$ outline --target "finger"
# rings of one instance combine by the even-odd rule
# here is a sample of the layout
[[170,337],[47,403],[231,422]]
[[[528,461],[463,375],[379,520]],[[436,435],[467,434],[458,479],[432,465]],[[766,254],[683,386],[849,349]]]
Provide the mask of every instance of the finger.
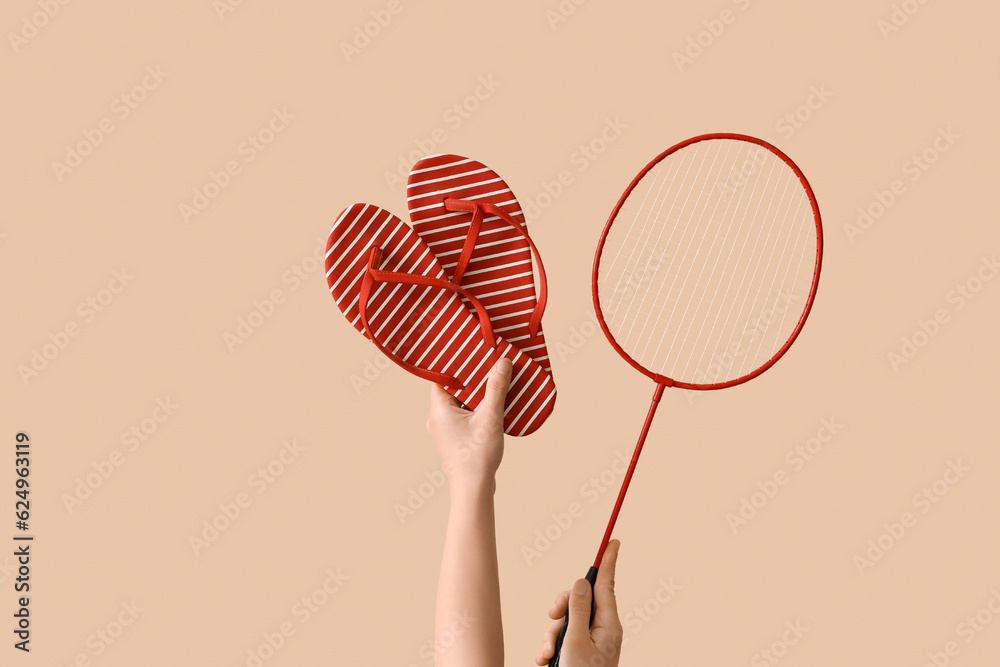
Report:
[[590,642],[590,614],[592,598],[591,583],[585,579],[580,579],[575,583],[570,596],[568,605],[569,623],[566,635],[565,641],[573,643]]
[[490,372],[484,397],[480,404],[479,409],[485,413],[498,416],[502,423],[506,395],[509,387],[512,371],[512,365],[509,359],[500,358]]
[[550,627],[546,630],[544,638],[550,648],[548,655],[551,656],[554,652],[554,646],[565,622],[563,618],[550,624]]
[[596,626],[612,625],[619,620],[615,592],[615,578],[617,561],[620,545],[619,540],[612,540],[605,551],[594,587],[594,595],[596,608],[594,622]]
[[571,591],[567,590],[562,592],[558,595],[549,611],[549,617],[553,619],[564,619],[567,613],[568,603]]
[[454,397],[441,387],[435,384],[431,384],[431,390],[430,403],[428,417],[426,424],[427,431],[433,435],[437,424],[441,423],[450,410],[458,409],[459,403]]
[[558,635],[562,628],[563,620],[552,623],[543,636],[543,641],[542,650],[539,656],[541,660],[540,664],[545,665],[554,654],[554,649]]
[[431,384],[431,411],[451,408],[460,407],[461,403],[452,395],[440,386],[436,384]]

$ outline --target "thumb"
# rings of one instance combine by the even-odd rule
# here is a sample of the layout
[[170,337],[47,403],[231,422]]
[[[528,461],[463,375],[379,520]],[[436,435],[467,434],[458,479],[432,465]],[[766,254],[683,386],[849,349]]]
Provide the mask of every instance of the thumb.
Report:
[[590,582],[585,579],[580,579],[575,583],[570,596],[568,607],[569,624],[567,629],[566,642],[573,642],[590,641],[590,619],[592,599],[592,588]]
[[506,358],[500,358],[490,372],[484,397],[479,406],[479,410],[498,417],[500,422],[503,422],[505,399],[510,384],[512,372],[512,365],[510,360]]

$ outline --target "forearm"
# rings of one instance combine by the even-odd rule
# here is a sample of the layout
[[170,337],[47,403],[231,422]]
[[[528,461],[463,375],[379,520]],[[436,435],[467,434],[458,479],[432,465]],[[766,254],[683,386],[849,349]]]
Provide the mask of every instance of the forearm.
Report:
[[450,487],[450,511],[438,587],[435,626],[436,643],[439,648],[435,663],[437,667],[502,667],[504,658],[494,514],[493,481],[455,486]]

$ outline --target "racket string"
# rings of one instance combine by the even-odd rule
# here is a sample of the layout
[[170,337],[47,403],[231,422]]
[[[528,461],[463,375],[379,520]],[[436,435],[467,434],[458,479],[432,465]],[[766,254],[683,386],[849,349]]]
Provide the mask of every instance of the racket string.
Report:
[[[725,270],[732,258],[732,254],[737,246],[734,242],[729,244],[730,234],[734,227],[730,226],[724,239],[724,244],[728,244],[728,253],[726,253],[725,263],[723,263],[723,252],[718,252],[711,276],[714,278],[721,269],[716,287],[709,304],[718,302],[719,292],[726,274]],[[702,352],[694,368],[700,368],[703,362],[704,356],[708,349],[707,345],[702,347]],[[709,318],[702,318],[702,324],[695,339],[700,340],[703,334],[705,325]],[[730,281],[727,285],[724,294],[728,293],[731,287],[733,275],[730,273]],[[737,200],[737,210],[741,209],[743,191]],[[742,221],[736,232],[737,239],[742,232],[744,221]],[[717,323],[721,309],[716,311],[716,317],[713,323],[713,329]],[[687,374],[688,363],[681,374]],[[734,201],[734,197],[729,199],[730,203]],[[689,362],[693,355],[689,358]]]
[[[674,206],[679,198],[675,196],[670,196],[672,187],[677,175],[682,174],[682,169],[678,168],[673,170],[673,177],[671,181],[671,188],[667,188],[666,196],[662,191],[663,186],[666,182],[666,174],[661,182],[654,200],[658,205],[655,212],[651,206],[644,220],[643,227],[639,235],[641,242],[634,244],[629,260],[624,266],[630,266],[632,257],[636,249],[641,247],[644,248],[648,246],[649,235],[659,227],[660,233],[659,240],[662,236],[663,227],[656,225],[656,220],[663,218],[663,206],[669,201],[671,206],[667,213],[667,219],[672,217]],[[635,293],[633,293],[633,297],[626,309],[626,313],[632,311],[634,301]],[[642,238],[648,227],[651,231],[643,242]],[[631,230],[639,216],[637,215],[628,229]],[[632,324],[634,328],[635,321],[633,318]],[[670,232],[672,237],[675,229]],[[681,187],[685,184],[682,180]],[[631,331],[630,326],[630,333],[625,335],[630,335]],[[624,275],[624,270],[621,275]]]
[[[788,274],[788,270],[791,265],[791,258],[785,259],[785,255],[791,235],[787,234],[785,237],[785,244],[782,249],[782,252],[777,263],[778,267],[784,263],[785,269],[782,279],[781,284],[784,285]],[[767,328],[762,333],[757,349],[757,351],[751,361],[751,365],[756,364],[762,350],[765,349],[764,344]],[[739,371],[739,375],[743,373],[746,363],[750,359],[749,350],[753,343],[753,338],[748,344],[748,354],[745,355]],[[779,272],[775,271],[770,284],[768,290],[765,294],[775,294],[775,283]],[[797,244],[800,237],[803,226],[799,224],[796,236],[796,243],[792,244],[793,251]],[[759,284],[757,296],[755,294],[755,307],[759,302],[759,296],[763,285],[763,281]],[[779,327],[770,327],[770,330],[776,334],[783,328],[784,319]],[[801,199],[796,207],[795,215],[793,215],[793,220],[797,217],[801,208]],[[782,222],[782,226],[785,226],[787,219],[787,213],[789,209],[786,208],[786,215]],[[788,293],[794,293],[794,282]],[[773,317],[774,313],[770,312],[770,317]],[[788,309],[786,306],[785,310],[786,314]],[[774,343],[779,342],[775,339]],[[773,249],[772,251],[772,259],[773,257]],[[769,303],[765,300],[765,304]],[[775,248],[778,246],[775,243]]]
[[[735,298],[730,301],[731,306],[726,320],[723,326],[727,329],[731,329],[731,334],[723,349],[732,349],[732,341],[737,332],[738,326],[730,327],[730,318],[737,303],[739,304],[740,310],[736,318],[737,323],[743,321],[743,312],[750,299],[744,298]],[[770,226],[766,232],[762,232],[755,240],[754,247],[751,253],[751,257],[756,256],[761,238],[768,236],[775,226],[776,220],[776,216],[766,216],[770,218]],[[751,265],[747,264],[740,285],[737,287],[736,294],[746,294],[743,290]],[[756,279],[762,262],[757,262],[753,267],[753,274],[750,280],[750,290]],[[763,196],[757,200],[757,209],[754,214],[754,219],[762,219],[759,215],[760,207],[763,201]],[[773,188],[771,191],[771,199],[769,203],[768,213],[773,202],[776,192]],[[776,163],[772,161],[772,168],[768,178],[769,182]],[[787,191],[787,181],[786,183],[785,191]],[[756,299],[753,306],[756,307]],[[712,353],[715,356],[717,350]],[[750,313],[754,312],[752,307]],[[745,361],[746,355],[743,355]]]
[[[739,226],[736,231],[736,238],[739,238],[743,232],[747,219],[746,211],[744,211],[744,215],[740,222]],[[753,195],[756,191],[760,180],[760,175],[759,173],[756,180],[755,180],[753,189],[751,192],[751,201]],[[718,287],[721,286],[721,279],[717,284],[717,288],[710,303],[714,303],[717,301],[718,291]],[[704,329],[704,324],[707,320],[707,317],[702,319],[702,326],[696,338],[697,341],[701,336]],[[736,246],[734,244],[730,246],[729,258],[732,254],[732,253]],[[727,230],[726,240],[729,239],[728,231],[732,229],[732,225],[731,224]],[[727,294],[731,286],[731,281],[729,286],[728,284],[724,296]],[[686,364],[682,374],[686,373],[688,364]],[[715,268],[718,268],[718,259],[717,260]],[[721,251],[717,257],[721,259]],[[689,355],[689,362],[693,355]],[[742,255],[742,250],[746,247],[744,246],[741,250],[741,257]],[[685,342],[687,342],[687,335],[685,337]],[[702,350],[707,349],[705,345]],[[737,210],[739,210],[740,206],[737,206]],[[686,334],[690,334],[690,329]],[[770,178],[770,174],[769,172],[768,178]],[[741,192],[741,200],[743,192]],[[772,173],[773,171],[773,165],[772,167]],[[697,368],[700,362],[696,367]],[[728,257],[727,262],[728,264]],[[714,269],[713,274],[714,276]]]
[[[685,186],[687,177],[687,173],[679,186],[679,190],[675,193],[672,189],[673,185],[676,180],[676,176],[684,172],[680,167],[673,169],[673,177],[671,181],[671,187],[667,189],[667,193],[662,192],[663,185],[666,181],[666,173],[669,173],[670,169],[665,170],[664,178],[660,185],[654,200],[658,205],[649,209],[646,216],[642,229],[639,234],[639,238],[633,246],[633,255],[636,248],[643,247],[648,247],[649,236],[651,236],[651,232],[647,235],[645,239],[643,237],[651,222],[654,222],[653,231],[658,227],[660,233],[657,239],[657,243],[654,247],[660,247],[660,243],[662,239],[662,234],[666,227],[655,224],[656,220],[665,219],[673,219],[677,216],[674,212],[675,206],[680,196],[680,192]],[[640,216],[642,212],[642,206],[632,219],[632,223],[627,229],[627,234],[631,235],[631,231],[635,226],[635,222]],[[673,226],[665,245],[669,246],[677,227]],[[625,312],[628,313],[633,310],[634,300],[636,290],[633,294],[633,299],[629,304]],[[672,204],[665,216],[662,210],[664,205],[668,201]],[[630,334],[636,320],[632,317],[632,326],[629,333],[626,337]],[[702,164],[709,153],[706,152],[702,160]],[[682,233],[682,239],[686,232],[687,226]],[[671,255],[671,262],[672,264],[675,255]],[[690,223],[690,216],[687,216],[688,224]],[[690,200],[690,194],[689,192],[686,199]],[[622,275],[625,275],[626,271],[622,270]],[[689,187],[693,190],[695,184]],[[626,262],[625,267],[630,265]],[[649,253],[651,258],[653,253]],[[681,210],[683,213],[683,204]],[[652,187],[647,192],[651,191]]]
[[[703,203],[706,209],[709,200],[705,200],[704,193],[705,189],[708,185],[708,179],[706,178],[702,180],[702,186],[698,196],[695,202],[695,209],[698,203]],[[665,328],[669,329],[670,324],[673,320],[679,300],[674,302],[674,304],[670,314],[664,327]],[[708,236],[707,231],[702,237],[697,249],[695,251],[695,257],[697,257],[700,251],[705,239]],[[653,354],[653,358],[655,359],[664,340],[661,336],[658,342],[657,347]],[[651,336],[647,336],[647,341],[646,345],[643,349],[642,355],[645,355],[650,343],[654,337]],[[674,285],[676,285],[680,277],[679,273],[672,282],[670,290],[668,290],[668,296]],[[682,319],[685,317],[690,306],[691,300],[688,300],[685,308],[684,315],[682,315]],[[710,174],[718,158],[718,153],[713,158],[713,162],[709,169]],[[696,211],[692,211],[692,214],[688,217],[689,222],[697,215]],[[695,176],[696,182],[701,178],[701,168]],[[690,249],[693,245],[693,243],[689,243],[685,252],[685,260],[687,256],[687,249]],[[644,330],[647,326],[649,320],[648,316],[646,321],[644,324]],[[690,200],[690,196],[685,202],[684,208]],[[656,298],[659,298],[660,289],[658,290]],[[727,157],[728,155],[728,151],[731,146],[727,146]],[[716,200],[716,210],[718,205],[718,200]],[[704,209],[701,213],[704,215]],[[684,260],[682,259],[681,263],[683,264]],[[669,350],[667,355],[669,358]],[[697,231],[697,226],[694,231]],[[696,285],[699,284],[696,280]]]
[[668,156],[645,173],[622,204],[606,236],[598,269],[598,295],[609,330],[624,350],[649,371],[683,382],[709,384],[729,380],[755,367],[761,358],[770,359],[798,321],[788,320],[788,313],[806,302],[811,284],[803,268],[805,258],[817,248],[808,231],[813,222],[809,197],[796,174],[777,154],[759,144],[732,139],[696,142]]

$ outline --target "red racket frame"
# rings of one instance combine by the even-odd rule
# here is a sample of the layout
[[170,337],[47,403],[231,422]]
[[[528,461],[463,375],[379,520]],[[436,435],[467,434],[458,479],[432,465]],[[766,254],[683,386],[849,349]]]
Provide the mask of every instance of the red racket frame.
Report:
[[[664,389],[670,387],[698,390],[720,389],[743,383],[759,375],[772,366],[788,349],[797,337],[810,313],[818,284],[822,260],[823,236],[819,209],[812,189],[801,170],[787,155],[769,143],[747,135],[727,133],[717,133],[696,136],[679,143],[663,152],[643,168],[628,186],[612,211],[601,236],[595,257],[592,276],[594,307],[602,330],[614,349],[634,368],[655,381],[656,386],[650,407],[595,560],[586,577],[593,588],[602,559],[616,522],[639,457]],[[600,260],[608,234],[622,206],[637,184],[650,170],[665,158],[691,144],[712,139],[731,139],[745,141],[765,148],[780,158],[793,169],[805,189],[812,208],[816,227],[817,251],[812,284],[803,312],[789,338],[781,348],[761,366],[750,373],[729,381],[711,384],[695,384],[676,381],[666,376],[649,371],[623,350],[609,330],[600,303],[598,281]],[[557,638],[553,657],[549,661],[550,667],[559,667],[561,649],[568,626],[568,615]],[[591,606],[591,622],[595,612]]]
[[[744,383],[766,371],[783,356],[798,336],[811,310],[818,284],[822,262],[823,244],[823,234],[819,208],[813,191],[802,171],[784,152],[769,143],[751,136],[731,133],[715,133],[696,136],[681,142],[663,152],[644,167],[628,186],[612,211],[601,236],[595,256],[592,275],[593,297],[595,309],[600,327],[615,350],[634,368],[655,381],[657,385],[647,416],[594,564],[595,569],[599,566],[611,535],[643,445],[664,388],[669,387],[696,390],[710,390],[721,389]],[[691,144],[714,139],[728,139],[744,141],[763,147],[781,159],[794,171],[806,192],[812,208],[816,229],[817,250],[812,283],[804,309],[789,338],[779,350],[761,366],[746,375],[728,381],[710,384],[698,384],[676,381],[666,376],[648,370],[631,357],[616,341],[605,320],[599,297],[599,274],[600,260],[608,234],[622,206],[641,179],[662,160]]]

